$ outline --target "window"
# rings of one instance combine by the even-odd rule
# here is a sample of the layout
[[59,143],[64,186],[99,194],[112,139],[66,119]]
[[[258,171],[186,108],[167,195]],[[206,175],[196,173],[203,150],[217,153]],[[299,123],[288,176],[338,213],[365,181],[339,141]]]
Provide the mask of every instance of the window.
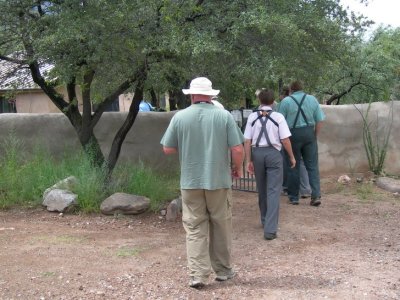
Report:
[[16,113],[16,103],[15,99],[11,99],[9,100],[3,97],[0,97],[0,113]]

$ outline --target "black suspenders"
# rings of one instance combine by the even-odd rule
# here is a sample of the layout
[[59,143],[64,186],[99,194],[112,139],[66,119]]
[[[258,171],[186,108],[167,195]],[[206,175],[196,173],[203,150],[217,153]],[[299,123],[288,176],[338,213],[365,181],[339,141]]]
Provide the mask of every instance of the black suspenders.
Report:
[[304,101],[307,94],[304,94],[299,104],[297,101],[293,96],[288,96],[291,97],[293,99],[298,106],[298,109],[293,126],[292,128],[296,128],[296,124],[298,120],[299,114],[301,113],[303,118],[307,125],[308,127],[308,121],[304,112],[302,108],[301,107]]
[[[270,140],[266,129],[266,125],[268,121],[269,120],[274,123],[278,128],[279,126],[279,124],[273,119],[269,116],[269,112],[273,111],[272,110],[268,111],[263,110],[259,110],[259,114],[257,118],[252,122],[252,128],[257,120],[259,119],[261,123],[261,130],[257,139],[255,147],[259,147],[259,143],[261,139],[263,134],[264,134],[265,137],[269,146],[272,146],[272,144]],[[264,120],[263,117],[266,117]]]

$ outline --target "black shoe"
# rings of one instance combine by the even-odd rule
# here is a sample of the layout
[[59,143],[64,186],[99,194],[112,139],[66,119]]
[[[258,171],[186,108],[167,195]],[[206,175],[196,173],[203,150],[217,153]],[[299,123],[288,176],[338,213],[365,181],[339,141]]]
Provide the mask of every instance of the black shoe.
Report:
[[232,279],[236,274],[231,268],[230,272],[225,275],[217,275],[215,279],[217,281],[226,281]]
[[310,202],[310,205],[313,206],[318,206],[322,203],[321,202],[320,198],[312,198]]
[[264,238],[267,240],[272,240],[277,238],[277,234],[275,233],[266,233],[265,235],[264,233]]
[[189,286],[192,288],[198,289],[202,289],[205,285],[205,283],[201,281],[196,279],[193,277],[192,276],[189,284]]
[[291,201],[290,199],[289,203],[293,205],[298,205],[299,203],[299,201]]

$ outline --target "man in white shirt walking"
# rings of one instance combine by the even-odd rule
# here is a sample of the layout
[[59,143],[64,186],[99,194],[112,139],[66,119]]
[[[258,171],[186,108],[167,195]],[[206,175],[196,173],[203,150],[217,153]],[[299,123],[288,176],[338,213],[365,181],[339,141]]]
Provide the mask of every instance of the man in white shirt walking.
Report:
[[249,115],[244,133],[245,141],[245,150],[247,162],[247,171],[252,174],[255,174],[257,186],[261,221],[264,229],[264,238],[268,240],[276,239],[277,234],[279,211],[279,203],[283,178],[283,167],[281,151],[282,145],[288,153],[290,161],[290,167],[294,167],[296,163],[289,138],[291,134],[285,119],[283,115],[277,112],[274,112],[271,106],[274,104],[274,98],[273,91],[269,90],[261,90],[258,96],[260,105],[256,111]]

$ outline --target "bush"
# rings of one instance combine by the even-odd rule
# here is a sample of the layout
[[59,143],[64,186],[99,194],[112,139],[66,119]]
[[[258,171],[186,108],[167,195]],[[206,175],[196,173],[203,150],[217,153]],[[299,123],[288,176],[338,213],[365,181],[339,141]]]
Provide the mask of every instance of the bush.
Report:
[[151,200],[150,206],[152,210],[157,210],[167,201],[177,196],[179,192],[179,183],[178,174],[166,174],[160,175],[141,163],[136,166],[132,165],[126,165],[116,168],[111,181],[107,181],[104,170],[94,167],[86,155],[82,152],[75,154],[65,154],[59,163],[46,151],[38,146],[33,152],[29,159],[24,158],[25,149],[22,142],[11,135],[4,141],[3,146],[5,155],[0,160],[0,208],[4,209],[16,206],[29,207],[41,205],[44,191],[57,182],[69,176],[75,176],[78,180],[78,184],[72,192],[78,194],[78,209],[84,213],[99,212],[100,203],[113,192],[123,192],[146,196]]

